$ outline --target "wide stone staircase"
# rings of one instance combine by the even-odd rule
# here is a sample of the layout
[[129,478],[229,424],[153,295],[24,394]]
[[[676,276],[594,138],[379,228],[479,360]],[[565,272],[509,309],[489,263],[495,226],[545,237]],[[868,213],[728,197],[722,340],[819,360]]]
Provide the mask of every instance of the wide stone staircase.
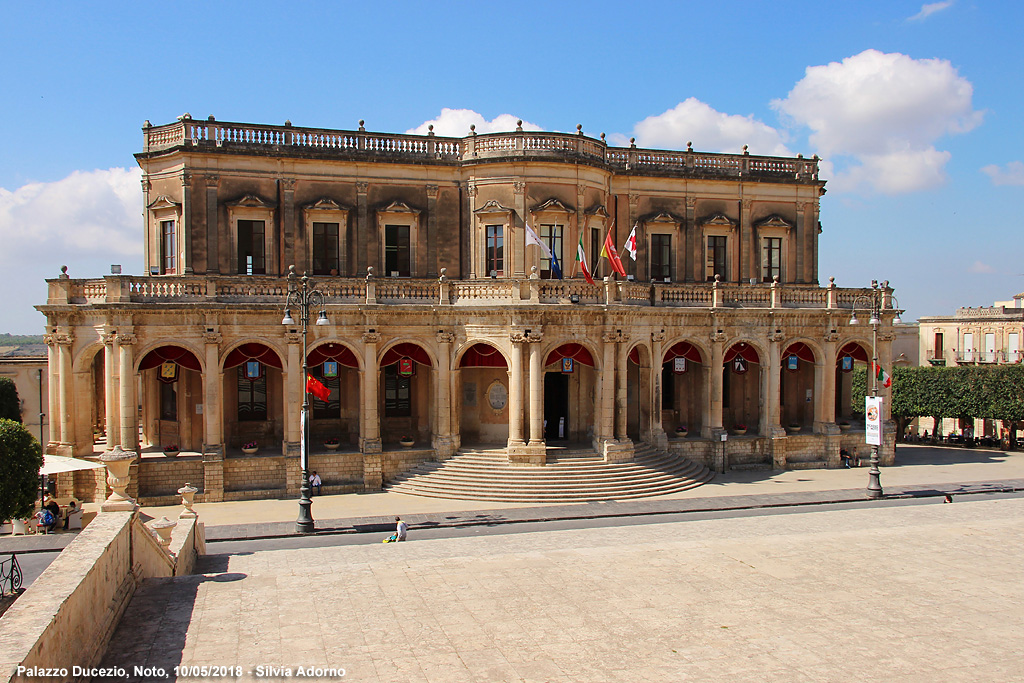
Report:
[[504,448],[463,448],[451,459],[441,462],[424,462],[390,481],[384,488],[392,492],[438,498],[526,503],[576,502],[629,499],[669,494],[693,488],[709,481],[715,475],[706,467],[681,457],[662,452],[646,444],[636,444],[634,461],[629,463],[607,463],[592,450],[585,447],[567,448],[548,448],[545,466],[510,466]]

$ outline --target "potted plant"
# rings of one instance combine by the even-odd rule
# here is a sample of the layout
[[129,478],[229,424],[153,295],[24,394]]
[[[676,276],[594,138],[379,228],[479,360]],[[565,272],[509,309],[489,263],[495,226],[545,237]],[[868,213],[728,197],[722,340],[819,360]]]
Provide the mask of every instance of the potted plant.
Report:
[[686,425],[678,425],[675,431],[678,436],[682,437],[686,437],[688,433],[688,429]]
[[168,444],[163,447],[163,454],[167,457],[171,458],[175,457],[179,454],[180,450],[177,444]]
[[402,435],[399,440],[400,445],[404,448],[411,448],[414,444],[414,440],[412,436]]
[[787,426],[787,430],[792,433],[799,433],[802,427],[798,423],[792,422]]
[[327,439],[323,441],[324,446],[329,450],[336,450],[339,446],[339,439],[332,437]]
[[242,449],[243,453],[248,454],[255,454],[258,449],[258,442],[254,440],[245,443],[242,445]]
[[845,421],[840,421],[838,424],[841,431],[847,431],[851,428],[851,424],[847,421],[843,420]]
[[747,426],[741,423],[737,423],[733,425],[733,431],[735,435],[744,435],[747,430]]

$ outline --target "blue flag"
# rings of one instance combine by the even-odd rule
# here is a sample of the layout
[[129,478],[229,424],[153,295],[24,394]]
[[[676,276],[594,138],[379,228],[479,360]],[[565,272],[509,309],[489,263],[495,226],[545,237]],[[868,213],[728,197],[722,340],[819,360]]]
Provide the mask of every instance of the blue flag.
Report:
[[556,255],[552,250],[551,257],[551,268],[552,276],[560,280],[563,279],[562,272]]

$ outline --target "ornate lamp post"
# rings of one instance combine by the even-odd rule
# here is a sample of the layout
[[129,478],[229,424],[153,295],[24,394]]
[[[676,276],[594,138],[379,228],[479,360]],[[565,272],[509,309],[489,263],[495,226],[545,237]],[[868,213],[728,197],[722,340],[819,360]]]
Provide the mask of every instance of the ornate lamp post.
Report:
[[310,316],[310,308],[315,307],[320,310],[315,325],[320,326],[329,324],[325,310],[325,297],[314,285],[311,279],[305,274],[300,278],[296,275],[295,266],[291,264],[288,275],[288,292],[282,325],[288,326],[296,324],[291,314],[292,307],[296,307],[299,312],[302,329],[302,371],[303,401],[301,409],[300,458],[302,473],[299,506],[299,514],[296,524],[296,530],[300,533],[311,533],[315,531],[315,524],[311,514],[311,505],[309,477],[308,429],[309,421],[309,394],[307,386],[307,332]]
[[[868,322],[872,328],[872,364],[869,370],[871,377],[871,398],[877,397],[877,385],[878,365],[877,346],[878,328],[882,323],[882,315],[886,308],[886,291],[888,287],[888,281],[883,281],[880,286],[877,280],[871,280],[871,293],[856,296],[850,320],[850,325],[858,325],[859,321],[856,316],[858,309],[871,313]],[[867,488],[868,497],[874,499],[882,498],[883,492],[880,482],[879,457],[879,447],[878,443],[872,443],[870,460],[869,481]],[[897,324],[901,323],[898,307],[895,297],[889,294],[890,304],[889,308],[896,311],[892,321]],[[881,430],[877,440],[881,441]]]

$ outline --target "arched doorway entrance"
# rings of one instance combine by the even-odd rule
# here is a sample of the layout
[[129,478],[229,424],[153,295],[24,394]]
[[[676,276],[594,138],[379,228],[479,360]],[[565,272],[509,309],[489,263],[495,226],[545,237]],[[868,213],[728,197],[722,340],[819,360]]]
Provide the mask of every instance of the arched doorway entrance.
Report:
[[426,351],[416,343],[401,342],[385,350],[380,362],[379,392],[380,400],[379,410],[382,442],[396,444],[404,437],[410,437],[417,443],[430,443],[432,410],[431,376],[432,362]]
[[735,432],[759,433],[761,412],[761,366],[759,354],[753,346],[745,342],[738,342],[730,347],[724,355],[722,404],[723,408],[723,425]]
[[326,401],[311,394],[311,414],[310,439],[312,444],[318,444],[335,438],[341,445],[354,446],[358,444],[360,424],[360,397],[359,362],[353,351],[343,344],[336,342],[327,342],[318,345],[306,354],[309,374],[326,386],[330,393]]
[[667,434],[671,437],[699,436],[702,431],[707,408],[703,358],[699,350],[689,342],[681,341],[676,343],[665,352],[661,366],[662,380],[662,423]]
[[597,393],[597,378],[593,356],[587,348],[577,343],[565,343],[549,352],[544,362],[544,434],[546,442],[559,441],[591,442],[593,436],[595,417],[595,397]]
[[509,387],[508,364],[503,354],[495,347],[487,343],[478,342],[466,349],[457,363],[461,385],[460,424],[460,435],[463,444],[507,444],[509,436]]
[[813,427],[815,419],[814,411],[816,403],[814,399],[815,369],[815,356],[813,350],[801,341],[788,345],[781,356],[780,381],[779,389],[780,417],[782,425],[794,431],[810,431]]
[[863,395],[854,397],[854,380],[857,375],[862,373],[866,374],[869,361],[868,349],[858,341],[846,343],[838,352],[835,371],[836,377],[835,413],[837,421],[840,425],[862,423],[864,406]]
[[141,390],[140,401],[142,408],[142,445],[162,450],[200,451],[204,442],[204,424],[201,415],[196,415],[196,404],[203,404],[203,388],[202,367],[198,359],[190,350],[174,345],[165,345],[152,350],[145,355],[138,365]]
[[283,366],[280,356],[266,345],[256,342],[242,343],[226,355],[223,365],[224,384],[222,388],[224,432],[225,445],[235,448],[241,448],[243,444],[255,441],[259,446],[279,444],[283,441],[284,423],[284,399]]

